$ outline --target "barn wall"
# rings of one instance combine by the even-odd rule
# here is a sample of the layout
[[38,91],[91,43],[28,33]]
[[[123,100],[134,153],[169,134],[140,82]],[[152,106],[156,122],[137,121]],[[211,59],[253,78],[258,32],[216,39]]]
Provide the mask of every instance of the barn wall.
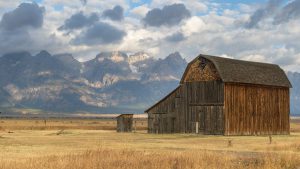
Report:
[[[204,124],[203,134],[219,134],[223,133],[224,129],[224,119],[223,110],[224,94],[223,96],[224,89],[222,81],[203,81],[201,82],[189,82],[185,83],[179,88],[165,99],[148,111],[148,133],[191,133],[195,132],[196,128],[196,122],[200,122],[202,120]],[[204,117],[200,120],[199,118],[200,116]],[[199,114],[203,113],[203,115]]]
[[224,88],[225,90],[225,104],[224,108],[225,122],[225,135],[256,135],[279,134],[289,134],[290,125],[289,124],[289,88],[279,88],[263,86],[254,85],[238,84],[233,84],[227,83]]
[[[204,113],[205,121],[205,134],[218,134],[222,131],[224,131],[224,114],[223,116],[224,91],[223,84],[217,71],[213,63],[206,59],[202,58],[197,60],[188,67],[183,76],[182,80],[182,84],[179,88],[148,111],[148,133],[190,133],[195,132],[196,122],[197,122],[196,117],[198,117],[200,113]],[[216,124],[216,120],[220,122],[221,126]]]
[[169,133],[180,132],[182,122],[180,121],[181,119],[178,113],[182,111],[180,111],[184,106],[182,102],[181,93],[182,90],[179,88],[175,91],[165,99],[163,100],[154,107],[148,111],[148,132],[151,133]]

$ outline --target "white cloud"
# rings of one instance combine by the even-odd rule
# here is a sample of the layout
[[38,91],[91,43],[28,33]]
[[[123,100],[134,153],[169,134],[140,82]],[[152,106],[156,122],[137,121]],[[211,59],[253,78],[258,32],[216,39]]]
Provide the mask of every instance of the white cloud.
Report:
[[297,58],[296,63],[300,65],[300,53],[294,56]]
[[17,7],[21,2],[21,0],[15,0],[3,1],[4,0],[0,1],[0,16],[1,16],[5,13],[9,11],[11,11]]
[[187,8],[191,10],[194,14],[207,12],[208,8],[208,6],[204,3],[197,0],[185,0],[187,1],[182,1],[182,3],[186,4]]
[[265,56],[257,54],[253,54],[251,55],[243,56],[242,59],[245,60],[259,62],[267,62],[266,58],[265,57]]
[[221,57],[228,58],[232,59],[235,58],[226,54],[222,54],[222,55],[219,56]]
[[146,15],[149,10],[150,12],[150,8],[148,8],[148,5],[144,4],[146,5],[143,5],[136,7],[131,10],[131,14],[132,13],[138,16],[143,17]]
[[191,18],[186,21],[186,22],[182,27],[182,29],[185,35],[189,36],[193,34],[194,33],[198,33],[206,29],[206,25],[202,19],[199,17],[195,16]]
[[205,4],[207,3],[206,1],[190,0],[157,0],[152,0],[151,4],[150,5],[151,8],[161,8],[162,6],[169,5],[176,3],[183,4],[188,8],[186,9],[192,10],[190,11],[194,14],[207,12],[208,8],[209,7]]

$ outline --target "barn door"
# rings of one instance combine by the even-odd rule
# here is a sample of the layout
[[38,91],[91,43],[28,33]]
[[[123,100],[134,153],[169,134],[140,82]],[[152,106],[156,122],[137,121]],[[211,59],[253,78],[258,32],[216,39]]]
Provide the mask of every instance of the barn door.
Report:
[[170,120],[171,124],[170,122],[171,127],[171,131],[169,132],[174,133],[175,131],[175,118],[171,118],[171,122]]
[[204,125],[205,130],[204,133],[207,134],[222,134],[223,126],[223,114],[222,107],[220,106],[206,106],[205,117],[205,127]]
[[198,128],[198,133],[201,134],[222,134],[224,129],[224,119],[222,106],[196,106],[198,107],[194,108],[195,115],[196,116],[191,118],[195,118],[193,125],[194,126],[192,132],[197,132],[197,129],[195,128]]
[[205,111],[203,111],[203,109],[199,111],[198,116],[199,117],[198,124],[198,128],[199,134],[203,134],[205,130]]
[[157,133],[165,133],[167,132],[168,122],[166,114],[158,114],[158,126]]

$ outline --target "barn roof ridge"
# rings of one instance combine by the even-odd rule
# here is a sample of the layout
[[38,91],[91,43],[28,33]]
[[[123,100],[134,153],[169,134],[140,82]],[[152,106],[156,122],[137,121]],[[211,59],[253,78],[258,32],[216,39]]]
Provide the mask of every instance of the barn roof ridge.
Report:
[[277,64],[265,62],[251,61],[239,59],[232,58],[226,57],[222,57],[213,55],[201,54],[196,57],[197,58],[198,58],[202,56],[203,57],[211,58],[215,57],[216,58],[220,58],[226,60],[231,60],[240,62],[255,63],[265,65],[274,65],[278,66]]

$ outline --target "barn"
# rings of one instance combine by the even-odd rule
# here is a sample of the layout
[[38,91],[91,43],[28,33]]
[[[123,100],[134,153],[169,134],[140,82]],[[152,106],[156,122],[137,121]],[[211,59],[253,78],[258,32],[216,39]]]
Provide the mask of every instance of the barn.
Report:
[[148,115],[148,133],[194,133],[214,135],[258,135],[289,134],[290,126],[290,120],[289,116],[290,112],[290,88],[292,87],[284,71],[278,65],[265,63],[252,62],[225,58],[201,54],[189,63],[183,75],[178,87],[169,94],[145,111]]
[[133,120],[133,114],[122,114],[118,116],[117,117],[117,132],[132,132]]

